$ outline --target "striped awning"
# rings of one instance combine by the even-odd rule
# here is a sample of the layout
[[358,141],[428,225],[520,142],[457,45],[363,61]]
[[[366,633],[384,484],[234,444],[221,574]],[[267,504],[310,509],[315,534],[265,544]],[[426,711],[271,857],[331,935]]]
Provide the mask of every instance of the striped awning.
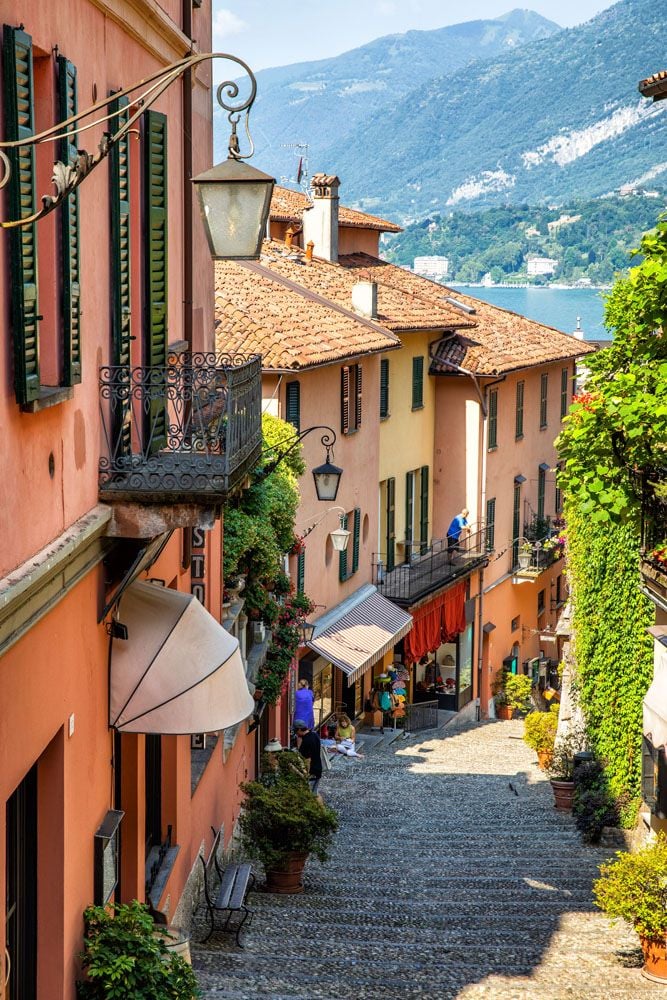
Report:
[[377,593],[373,592],[323,630],[308,644],[311,649],[343,671],[348,679],[348,683],[352,683],[383,657],[412,627],[412,616]]

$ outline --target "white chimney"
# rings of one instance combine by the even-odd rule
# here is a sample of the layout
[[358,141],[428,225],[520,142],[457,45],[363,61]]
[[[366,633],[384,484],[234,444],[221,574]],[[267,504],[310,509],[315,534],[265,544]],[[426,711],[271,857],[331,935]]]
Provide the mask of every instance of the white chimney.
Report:
[[303,240],[306,245],[311,239],[314,243],[314,252],[315,256],[334,262],[338,261],[338,256],[339,178],[334,175],[327,175],[319,173],[312,176],[311,184],[313,203],[303,212]]
[[377,283],[372,281],[364,280],[355,283],[352,288],[352,306],[355,311],[366,318],[377,319]]

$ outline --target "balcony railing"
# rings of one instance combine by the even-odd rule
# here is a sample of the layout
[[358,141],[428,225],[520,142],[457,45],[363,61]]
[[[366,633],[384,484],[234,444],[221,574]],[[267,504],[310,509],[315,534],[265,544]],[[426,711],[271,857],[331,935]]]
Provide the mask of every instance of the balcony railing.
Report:
[[258,460],[262,444],[261,411],[261,358],[236,355],[186,354],[171,357],[167,366],[144,367],[114,366],[100,368],[99,387],[103,439],[99,470],[99,493],[102,500],[123,500],[150,503],[221,503]]
[[419,545],[415,546],[408,561],[394,566],[388,571],[385,553],[376,553],[373,557],[373,581],[381,594],[398,604],[407,607],[430,593],[486,564],[488,560],[485,529],[481,529],[460,540],[458,546],[452,547],[446,539],[434,540],[423,554]]
[[641,546],[641,571],[644,583],[653,598],[657,598],[663,605],[667,600],[667,469],[657,469],[643,474],[640,478],[642,509]]
[[536,541],[532,541],[522,538],[514,540],[509,547],[510,561],[510,572],[519,579],[535,579],[560,559],[564,553],[564,544],[559,541],[559,535],[550,535]]

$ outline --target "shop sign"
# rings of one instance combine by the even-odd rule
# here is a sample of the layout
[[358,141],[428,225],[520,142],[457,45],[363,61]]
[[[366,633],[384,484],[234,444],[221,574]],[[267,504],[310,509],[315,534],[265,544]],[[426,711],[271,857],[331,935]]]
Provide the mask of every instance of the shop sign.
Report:
[[206,604],[205,595],[206,586],[205,581],[205,549],[206,533],[201,527],[193,527],[191,531],[191,594],[196,598],[204,605]]

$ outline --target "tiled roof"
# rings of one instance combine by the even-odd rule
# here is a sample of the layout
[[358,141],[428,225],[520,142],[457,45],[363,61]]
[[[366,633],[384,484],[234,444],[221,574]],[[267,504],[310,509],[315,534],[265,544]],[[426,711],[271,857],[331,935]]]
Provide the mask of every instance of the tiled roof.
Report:
[[641,81],[637,87],[644,97],[653,97],[654,101],[663,99],[667,97],[667,71],[663,70]]
[[261,353],[265,370],[294,370],[330,363],[375,352],[384,352],[401,346],[399,339],[376,323],[365,319],[294,284],[281,275],[274,275],[260,264],[224,262],[220,261],[215,264],[215,288],[216,348],[218,352]]
[[[527,366],[576,357],[591,352],[594,348],[575,337],[529,319],[521,315],[464,294],[401,268],[362,254],[355,254],[341,259],[347,267],[364,273],[369,279],[393,286],[426,302],[442,304],[467,320],[473,329],[458,337],[458,346],[448,345],[446,356],[451,360],[455,355],[457,364],[477,374],[498,374]],[[452,299],[461,304],[461,309],[451,303]]]
[[284,277],[302,287],[347,310],[351,309],[353,286],[361,279],[376,281],[378,285],[377,304],[377,321],[381,326],[394,331],[427,330],[439,331],[474,326],[474,318],[467,317],[442,299],[438,301],[431,297],[423,297],[409,289],[401,288],[397,282],[384,280],[385,272],[401,272],[402,269],[362,254],[341,256],[336,264],[316,257],[309,263],[304,263],[305,257],[302,251],[286,253],[285,245],[277,241],[264,241],[261,264],[273,273]]
[[[275,185],[271,203],[271,219],[275,221],[281,221],[301,223],[303,210],[310,203],[303,192]],[[392,222],[340,205],[339,210],[339,222],[342,226],[371,229],[376,231],[397,233],[402,231],[401,227]]]

